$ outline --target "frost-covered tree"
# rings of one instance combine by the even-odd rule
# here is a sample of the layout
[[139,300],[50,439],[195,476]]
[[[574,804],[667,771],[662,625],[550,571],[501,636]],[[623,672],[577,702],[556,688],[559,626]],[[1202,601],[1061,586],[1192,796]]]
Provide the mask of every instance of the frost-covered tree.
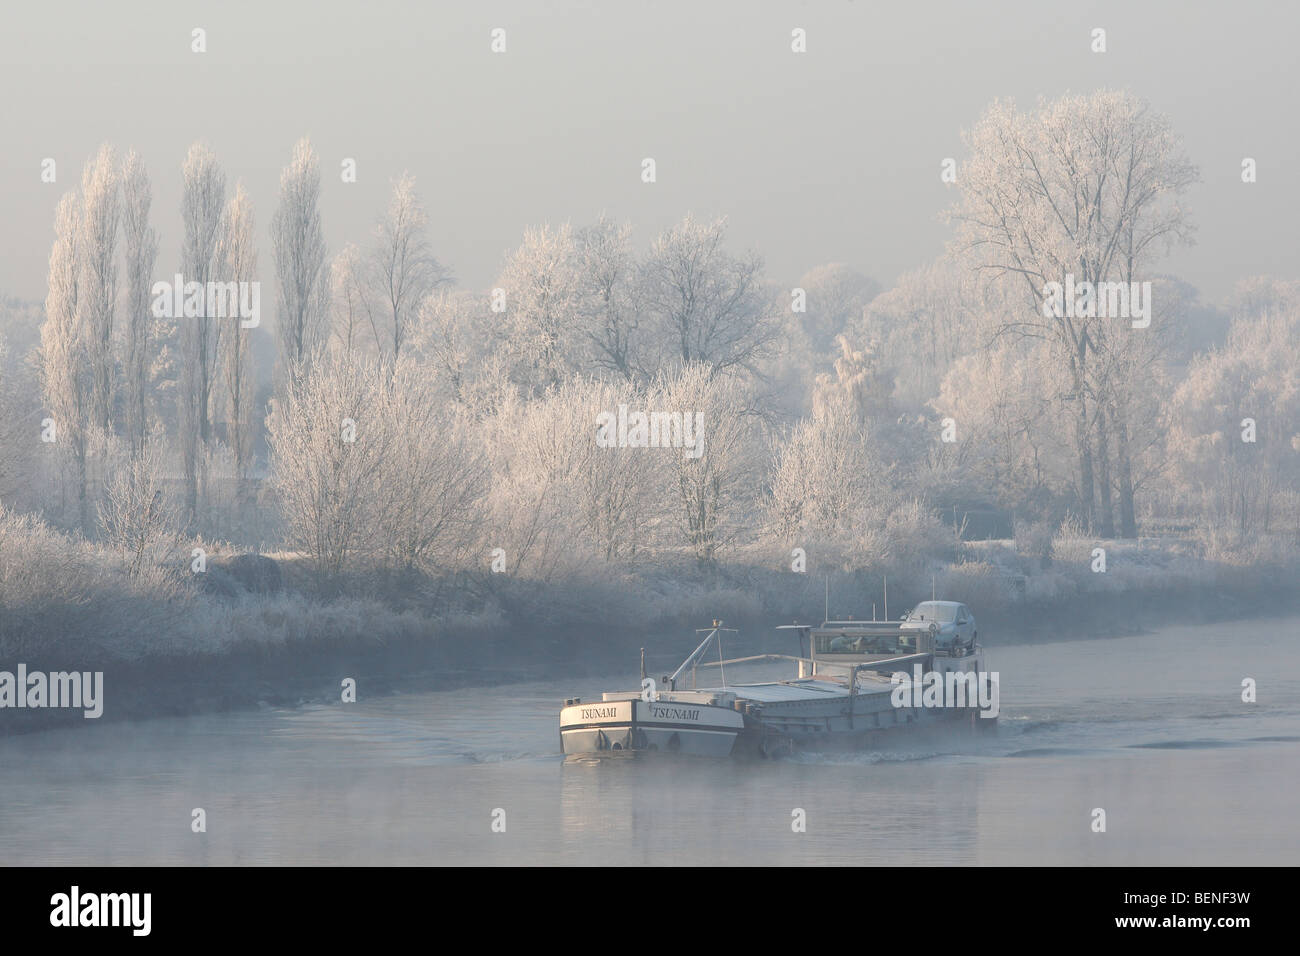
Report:
[[122,555],[131,574],[137,575],[147,567],[161,562],[178,539],[178,515],[164,493],[162,474],[161,454],[157,448],[146,445],[144,449],[131,455],[126,467],[115,472],[108,482],[98,508],[99,522],[104,540]]
[[118,165],[114,149],[106,143],[85,167],[82,180],[82,199],[77,244],[78,267],[80,271],[77,306],[81,314],[79,321],[92,368],[92,384],[90,420],[95,427],[107,431],[112,424],[115,359],[113,345],[114,320],[117,304],[117,286],[118,274],[117,247],[121,208]]
[[578,310],[591,362],[596,368],[606,370],[629,382],[644,375],[642,364],[645,345],[640,322],[636,258],[631,247],[631,226],[624,224],[620,225],[603,216],[595,224],[578,231],[575,237],[578,277]]
[[602,413],[616,414],[621,403],[636,411],[657,407],[645,392],[632,386],[576,377],[526,404],[514,397],[502,405],[492,420],[490,430],[495,481],[493,490],[494,534],[523,571],[543,578],[561,568],[572,570],[597,561],[631,563],[670,544],[667,517],[674,514],[671,473],[665,469],[666,456],[681,455],[678,450],[636,447],[609,447],[598,442],[597,424]]
[[136,453],[143,451],[148,425],[147,401],[150,369],[150,346],[152,322],[151,299],[152,274],[158,251],[157,233],[150,225],[152,190],[148,174],[138,154],[133,150],[127,154],[122,171],[123,221],[126,284],[125,313],[126,355],[125,359],[126,427],[131,449]]
[[1235,318],[1259,317],[1264,315],[1288,313],[1300,306],[1300,280],[1282,280],[1272,276],[1262,275],[1239,281],[1233,291],[1231,304]]
[[326,264],[326,250],[319,207],[321,184],[319,164],[308,140],[304,137],[295,145],[290,162],[281,174],[279,202],[272,221],[273,250],[278,282],[278,304],[276,325],[279,342],[279,369],[281,386],[289,384],[326,339],[329,317],[329,274]]
[[865,423],[840,410],[824,409],[794,426],[787,438],[774,445],[771,484],[766,504],[769,524],[785,546],[809,546],[811,541],[823,542],[847,538],[859,510],[872,501],[887,470],[873,458]]
[[773,445],[769,491],[763,500],[768,534],[775,539],[774,553],[787,553],[799,546],[820,567],[837,566],[850,572],[874,566],[898,569],[900,562],[913,566],[951,542],[922,498],[911,489],[873,432],[880,428],[854,416],[846,402],[822,406]]
[[360,352],[375,354],[375,332],[377,328],[373,311],[368,305],[366,294],[363,255],[356,243],[348,243],[332,261],[330,271],[331,307],[330,338],[332,345],[348,355]]
[[186,489],[185,508],[188,521],[195,522],[199,513],[201,487],[204,483],[203,462],[214,439],[212,428],[213,392],[219,378],[220,344],[232,320],[207,314],[206,290],[208,281],[226,281],[226,277],[218,275],[217,253],[222,233],[222,219],[225,202],[225,176],[212,152],[202,143],[194,143],[189,150],[182,168],[182,218],[183,230],[181,267],[184,283],[198,283],[205,297],[199,314],[174,317],[180,332],[180,435]]
[[382,417],[391,432],[375,493],[379,498],[378,529],[388,567],[403,572],[418,570],[430,572],[458,565],[478,538],[481,521],[480,503],[485,495],[489,476],[481,431],[467,413],[439,402],[437,384],[431,371],[408,358],[400,360],[391,375],[375,382],[376,395],[367,415]]
[[1179,283],[1162,278],[1153,280],[1151,324],[1146,328],[1134,329],[1128,317],[1097,318],[1092,341],[1093,356],[1089,364],[1087,383],[1091,401],[1097,483],[1097,529],[1104,538],[1117,532],[1125,539],[1137,536],[1136,495],[1163,470],[1163,445],[1168,430],[1167,409],[1171,385],[1166,365],[1174,340],[1174,331],[1182,322],[1187,304]]
[[403,573],[441,570],[462,560],[467,550],[480,539],[480,504],[487,490],[488,472],[482,432],[466,411],[440,402],[435,373],[408,356],[392,370],[379,360],[332,349],[293,377],[285,397],[275,399],[268,426],[273,476],[293,542],[308,552],[324,580],[352,565],[383,567]]
[[[22,367],[12,359],[12,352],[4,334],[0,334],[0,507],[13,504],[19,492],[27,490],[34,461],[33,451],[39,446],[31,439],[35,422],[31,410],[34,399]],[[0,311],[0,320],[7,317]]]
[[829,263],[814,268],[801,277],[797,285],[804,290],[806,297],[806,311],[799,316],[812,347],[819,355],[835,351],[835,338],[851,329],[861,318],[864,308],[882,291],[876,281],[843,263]]
[[577,525],[604,561],[631,564],[653,556],[671,545],[673,487],[663,464],[664,456],[682,454],[677,449],[610,448],[596,443],[593,426],[601,412],[615,414],[619,404],[655,408],[649,396],[642,402],[643,391],[630,391],[627,386],[592,381],[579,391],[572,419],[582,428],[575,440],[573,484],[578,512]]
[[[1300,492],[1300,388],[1300,302],[1289,298],[1284,294],[1263,299],[1247,294],[1238,297],[1240,311],[1223,346],[1197,357],[1171,398],[1169,414],[1169,475],[1176,497],[1185,506],[1198,506],[1206,522],[1219,529],[1230,528],[1240,535],[1272,530],[1281,491]],[[1260,307],[1260,314],[1244,310]]]
[[647,399],[651,409],[700,417],[696,439],[703,453],[674,448],[654,450],[662,460],[661,472],[670,484],[670,496],[683,542],[702,567],[716,566],[720,552],[737,543],[750,529],[765,455],[760,416],[756,413],[751,393],[736,373],[718,373],[711,365],[701,363],[685,367],[680,374],[662,380]]
[[225,208],[225,176],[212,152],[202,143],[195,143],[190,149],[183,167],[182,212],[183,234],[181,269],[185,283],[196,282],[205,289],[203,315],[181,317],[182,339],[186,367],[191,377],[187,397],[199,441],[205,445],[211,440],[211,396],[216,382],[221,339],[230,320],[207,315],[206,288],[209,281],[229,281],[219,271],[223,265],[218,258],[218,251],[223,235],[223,215]]
[[[220,345],[219,372],[224,402],[224,439],[234,458],[236,472],[241,480],[246,478],[251,466],[252,436],[253,371],[251,365],[251,339],[255,327],[244,328],[241,321],[227,319]],[[216,252],[217,270],[223,282],[255,282],[257,275],[257,257],[252,205],[243,184],[239,183],[223,214],[220,237]]]
[[[957,227],[956,248],[980,273],[1009,281],[1020,288],[1022,307],[1002,317],[1000,332],[1042,339],[1050,344],[1057,375],[1069,382],[1081,512],[1090,524],[1095,520],[1096,490],[1093,399],[1087,380],[1098,330],[1095,318],[1044,313],[1047,283],[1121,281],[1147,280],[1154,259],[1173,243],[1190,240],[1191,224],[1178,199],[1197,177],[1168,121],[1130,93],[1105,90],[1087,95],[1069,95],[1042,104],[1032,113],[1020,113],[1011,102],[994,102],[966,138],[971,154],[958,179],[959,199],[950,212]],[[1116,422],[1116,455],[1129,455],[1122,422]]]
[[815,381],[813,391],[813,408],[817,415],[835,413],[861,423],[891,419],[893,415],[892,393],[894,379],[874,347],[855,348],[845,336],[838,336],[836,342],[839,352],[834,361],[834,375],[822,373]]
[[79,307],[80,284],[83,272],[79,265],[79,244],[81,205],[75,193],[68,193],[60,201],[55,214],[55,236],[49,260],[48,289],[45,306],[46,320],[41,329],[41,373],[42,393],[56,430],[55,453],[65,453],[74,471],[79,525],[85,534],[90,532],[87,462],[93,403],[94,371],[91,352],[82,322],[87,311]]
[[549,387],[559,384],[580,367],[577,360],[579,275],[576,246],[572,229],[566,224],[558,227],[543,226],[526,230],[521,245],[508,258],[497,284],[505,293],[505,309],[498,346],[512,379],[526,397],[540,395]]
[[331,351],[323,355],[310,366],[288,370],[283,393],[273,400],[267,422],[273,485],[277,491],[290,543],[309,554],[323,586],[355,558],[372,560],[380,543],[384,465],[393,437],[392,425],[373,400],[377,384],[385,375],[377,363]]
[[433,255],[428,240],[428,217],[415,189],[414,177],[405,174],[395,183],[387,212],[376,227],[369,263],[371,289],[377,311],[382,318],[383,326],[375,329],[376,340],[382,354],[386,354],[394,361],[400,358],[421,304],[430,291],[447,278],[447,271]]
[[492,480],[488,502],[489,519],[483,547],[503,551],[510,573],[542,581],[552,580],[563,567],[569,570],[587,564],[594,552],[575,539],[572,527],[572,491],[565,486],[571,473],[572,431],[579,423],[562,402],[552,401],[559,389],[528,402],[513,389],[506,393],[483,426],[491,460]]
[[487,331],[493,327],[494,316],[489,310],[486,296],[462,290],[439,289],[427,297],[422,305],[411,339],[412,350],[431,368],[445,400],[473,408],[494,404],[489,397],[479,395],[481,384],[490,391],[496,387],[498,378],[491,363],[492,338]]
[[755,253],[736,258],[725,252],[726,221],[701,222],[690,216],[658,237],[643,264],[642,286],[645,308],[654,325],[660,368],[667,363],[705,363],[712,371],[740,368],[755,370],[758,360],[771,351],[780,329],[773,315],[772,298],[762,284],[762,261]]
[[849,323],[849,337],[853,342],[874,343],[884,365],[893,372],[895,383],[894,398],[903,409],[920,410],[937,394],[940,382],[957,358],[972,351],[979,343],[978,328],[983,315],[996,314],[997,304],[986,301],[989,290],[954,260],[941,259],[901,275],[894,287],[873,299],[858,319]]
[[1070,486],[1069,445],[1059,438],[1064,421],[1056,385],[1047,374],[1050,366],[1041,352],[1048,347],[1040,342],[1003,340],[993,347],[958,358],[945,376],[932,406],[938,416],[952,418],[959,440],[953,445],[962,452],[960,467],[967,481],[967,493],[981,495],[1021,514],[1051,510],[1054,499]]
[[387,359],[390,371],[406,349],[424,301],[435,288],[448,280],[448,272],[432,254],[427,234],[427,214],[415,191],[414,180],[408,173],[395,183],[389,206],[375,228],[370,245],[365,249],[349,242],[331,264],[329,282],[331,301],[330,338],[346,353],[361,350]]

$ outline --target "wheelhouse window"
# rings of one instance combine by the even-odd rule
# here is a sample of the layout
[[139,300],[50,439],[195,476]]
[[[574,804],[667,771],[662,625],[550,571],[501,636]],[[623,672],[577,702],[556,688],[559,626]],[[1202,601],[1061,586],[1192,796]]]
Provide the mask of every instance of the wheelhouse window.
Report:
[[825,633],[814,633],[814,645],[816,654],[895,654],[900,648],[901,641],[898,635],[878,635],[866,633],[840,632],[831,632]]

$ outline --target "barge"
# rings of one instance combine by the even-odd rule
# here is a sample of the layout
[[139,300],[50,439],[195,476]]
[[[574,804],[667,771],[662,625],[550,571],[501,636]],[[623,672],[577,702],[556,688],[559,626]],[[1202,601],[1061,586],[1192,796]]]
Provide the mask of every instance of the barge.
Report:
[[[819,626],[794,624],[781,627],[799,634],[799,655],[765,654],[721,660],[722,621],[697,632],[706,636],[673,674],[657,681],[645,675],[643,654],[641,689],[605,692],[599,700],[567,699],[559,714],[562,751],[568,756],[658,752],[717,757],[748,754],[770,757],[808,750],[879,749],[906,735],[958,725],[986,729],[995,726],[998,708],[997,675],[986,671],[984,650],[977,640],[973,613],[957,602],[931,601],[919,605],[898,621],[825,621]],[[726,667],[767,662],[794,664],[791,678],[749,683],[726,683]],[[699,686],[699,670],[717,668],[721,679],[717,685]],[[719,660],[703,660],[716,643]]]

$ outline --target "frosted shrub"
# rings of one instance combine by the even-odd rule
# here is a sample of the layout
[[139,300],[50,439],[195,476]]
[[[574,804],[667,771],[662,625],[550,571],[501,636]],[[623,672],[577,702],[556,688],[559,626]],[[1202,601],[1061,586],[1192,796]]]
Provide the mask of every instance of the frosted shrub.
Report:
[[973,609],[987,609],[1000,608],[1010,603],[1007,581],[994,566],[985,562],[965,562],[950,566],[938,574],[936,583],[938,592],[946,600],[960,601]]
[[1016,553],[1022,558],[1034,562],[1036,567],[1045,569],[1050,566],[1053,555],[1053,535],[1051,527],[1045,522],[1034,522],[1017,519],[1014,528],[1014,544]]
[[918,500],[913,499],[897,506],[888,513],[885,526],[891,554],[900,573],[919,574],[935,556],[951,554],[954,544],[951,532]]
[[1071,569],[1087,569],[1092,559],[1092,549],[1098,545],[1096,539],[1088,535],[1079,519],[1071,512],[1062,522],[1052,540],[1052,552],[1053,559]]

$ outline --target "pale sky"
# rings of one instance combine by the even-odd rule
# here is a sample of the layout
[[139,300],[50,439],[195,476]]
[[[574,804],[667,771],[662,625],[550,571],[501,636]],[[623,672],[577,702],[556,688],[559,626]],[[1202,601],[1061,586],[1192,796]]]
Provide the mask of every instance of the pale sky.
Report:
[[[263,280],[274,278],[268,233],[280,172],[297,137],[310,135],[323,170],[322,214],[331,255],[349,240],[363,241],[386,201],[390,179],[409,169],[431,215],[434,251],[466,287],[485,288],[527,224],[592,221],[603,211],[634,226],[638,247],[686,213],[730,216],[732,249],[755,248],[766,258],[769,277],[785,284],[821,262],[843,261],[890,285],[899,273],[937,257],[950,233],[938,217],[954,196],[939,178],[942,159],[961,156],[960,134],[996,96],[1032,101],[1106,86],[1130,89],[1170,117],[1204,180],[1187,198],[1199,231],[1197,245],[1162,264],[1217,302],[1244,276],[1265,273],[1300,278],[1295,236],[1300,217],[1297,8],[1285,3],[803,2],[358,2],[32,2],[8,4],[0,21],[0,294],[41,300],[57,199],[78,184],[82,165],[102,141],[140,150],[155,185],[154,223],[162,238],[156,273],[168,277],[178,262],[180,165],[192,140],[207,140],[233,183],[242,178],[254,201]],[[1108,53],[1090,52],[1092,28],[1107,29]],[[1241,160],[1257,159],[1258,183],[1241,184]],[[190,52],[192,28],[207,29],[207,53]],[[358,183],[340,182],[340,162],[356,158]],[[507,53],[490,53],[490,31],[506,29]],[[642,158],[656,159],[658,182],[640,182]],[[807,30],[807,54],[790,52],[793,28]],[[56,158],[58,183],[39,180],[44,157]]]

